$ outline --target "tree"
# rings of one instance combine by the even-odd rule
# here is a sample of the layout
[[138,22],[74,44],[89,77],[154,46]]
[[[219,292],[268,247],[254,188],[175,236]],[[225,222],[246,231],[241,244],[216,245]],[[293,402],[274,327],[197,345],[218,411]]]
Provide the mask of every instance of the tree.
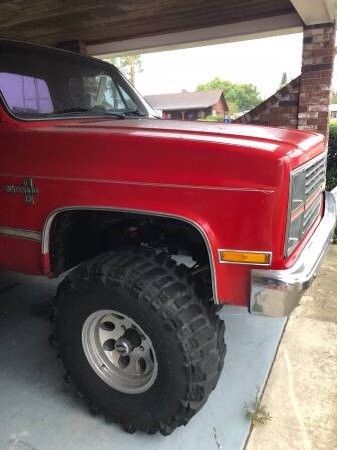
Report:
[[281,87],[285,86],[288,82],[287,73],[285,72],[283,72],[281,80],[280,87]]
[[245,84],[233,83],[229,81],[220,79],[221,78],[217,77],[212,80],[204,84],[197,85],[197,91],[207,91],[213,89],[221,89],[228,105],[230,114],[234,114],[238,112],[249,110],[261,103],[261,98],[256,86],[252,84]]
[[130,55],[118,57],[112,57],[104,58],[104,62],[105,61],[116,66],[126,77],[132,85],[136,85],[135,84],[136,73],[142,71],[141,55],[135,54],[134,55]]
[[333,91],[332,94],[331,99],[331,103],[336,104],[337,102],[337,91]]

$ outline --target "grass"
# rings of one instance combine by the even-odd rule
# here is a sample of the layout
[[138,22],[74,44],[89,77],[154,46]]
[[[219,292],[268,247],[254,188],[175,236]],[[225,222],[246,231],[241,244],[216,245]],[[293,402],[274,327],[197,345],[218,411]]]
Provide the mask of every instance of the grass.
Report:
[[245,407],[245,414],[248,420],[252,421],[251,422],[254,426],[259,425],[263,425],[267,423],[268,421],[272,420],[272,418],[268,411],[266,406],[262,405],[261,400],[259,396],[259,392],[257,391],[255,398],[250,404],[246,404]]

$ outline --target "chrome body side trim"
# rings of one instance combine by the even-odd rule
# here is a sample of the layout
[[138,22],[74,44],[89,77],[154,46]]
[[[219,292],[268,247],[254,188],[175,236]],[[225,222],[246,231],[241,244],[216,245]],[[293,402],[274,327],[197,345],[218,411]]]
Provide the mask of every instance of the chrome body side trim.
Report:
[[[268,251],[256,250],[257,251],[252,250],[232,249],[218,249],[218,253],[219,263],[224,264],[246,265],[270,266],[272,262],[272,252]],[[265,264],[260,263],[242,262],[238,262],[222,261],[221,258],[221,252],[223,251],[237,252],[248,253],[261,253],[266,254],[270,256],[270,262]]]
[[324,215],[320,223],[304,248],[293,266],[287,269],[277,270],[253,269],[251,273],[251,283],[250,312],[254,314],[258,314],[275,317],[281,317],[289,315],[298,304],[305,290],[309,287],[316,276],[319,269],[328,250],[333,237],[336,222],[337,208],[337,187],[331,192],[325,192],[325,206]]
[[212,287],[214,303],[218,304],[222,303],[217,299],[217,286],[215,270],[215,261],[213,255],[211,244],[205,231],[199,224],[192,220],[181,216],[167,213],[144,210],[121,208],[106,206],[96,207],[98,206],[70,206],[62,208],[59,208],[51,212],[47,218],[43,228],[41,243],[42,241],[42,254],[45,255],[49,253],[50,237],[50,232],[53,220],[61,212],[86,210],[95,211],[119,212],[124,213],[143,214],[160,217],[175,219],[189,224],[195,228],[200,234],[206,246],[208,254],[211,272]]
[[[65,181],[104,184],[136,186],[174,188],[184,188],[200,190],[212,190],[221,191],[257,193],[273,194],[276,191],[265,189],[261,189],[241,187],[220,186],[214,185],[204,185],[180,184],[162,183],[146,181],[119,180],[103,179],[72,177],[57,177],[49,176],[33,175],[28,177],[34,177],[34,180],[57,181]],[[23,178],[27,175],[8,173],[0,173],[0,176],[4,177],[19,178]]]
[[36,231],[29,230],[16,228],[8,227],[2,227],[1,225],[0,230],[0,235],[5,236],[11,237],[20,238],[41,242],[42,238],[41,233]]

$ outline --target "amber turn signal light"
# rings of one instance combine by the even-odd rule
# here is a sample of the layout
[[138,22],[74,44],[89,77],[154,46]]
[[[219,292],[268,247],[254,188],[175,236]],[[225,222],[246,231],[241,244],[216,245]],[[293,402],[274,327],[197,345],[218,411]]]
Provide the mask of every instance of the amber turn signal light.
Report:
[[258,252],[248,251],[226,250],[219,250],[219,259],[221,263],[231,263],[244,264],[267,265],[271,265],[271,256],[272,256],[271,252]]

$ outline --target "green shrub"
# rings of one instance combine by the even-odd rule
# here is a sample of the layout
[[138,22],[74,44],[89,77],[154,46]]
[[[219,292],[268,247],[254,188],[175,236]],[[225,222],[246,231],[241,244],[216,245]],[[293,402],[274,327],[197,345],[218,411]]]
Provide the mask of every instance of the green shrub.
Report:
[[217,122],[222,122],[224,121],[224,117],[220,115],[210,115],[206,116],[204,119],[200,119],[204,121]]
[[[329,133],[328,151],[327,166],[327,190],[329,191],[337,186],[337,122],[330,122]],[[334,242],[337,243],[337,227],[335,233]]]
[[331,190],[337,186],[337,123],[333,121],[330,125],[329,132],[328,154],[327,167],[327,190]]

